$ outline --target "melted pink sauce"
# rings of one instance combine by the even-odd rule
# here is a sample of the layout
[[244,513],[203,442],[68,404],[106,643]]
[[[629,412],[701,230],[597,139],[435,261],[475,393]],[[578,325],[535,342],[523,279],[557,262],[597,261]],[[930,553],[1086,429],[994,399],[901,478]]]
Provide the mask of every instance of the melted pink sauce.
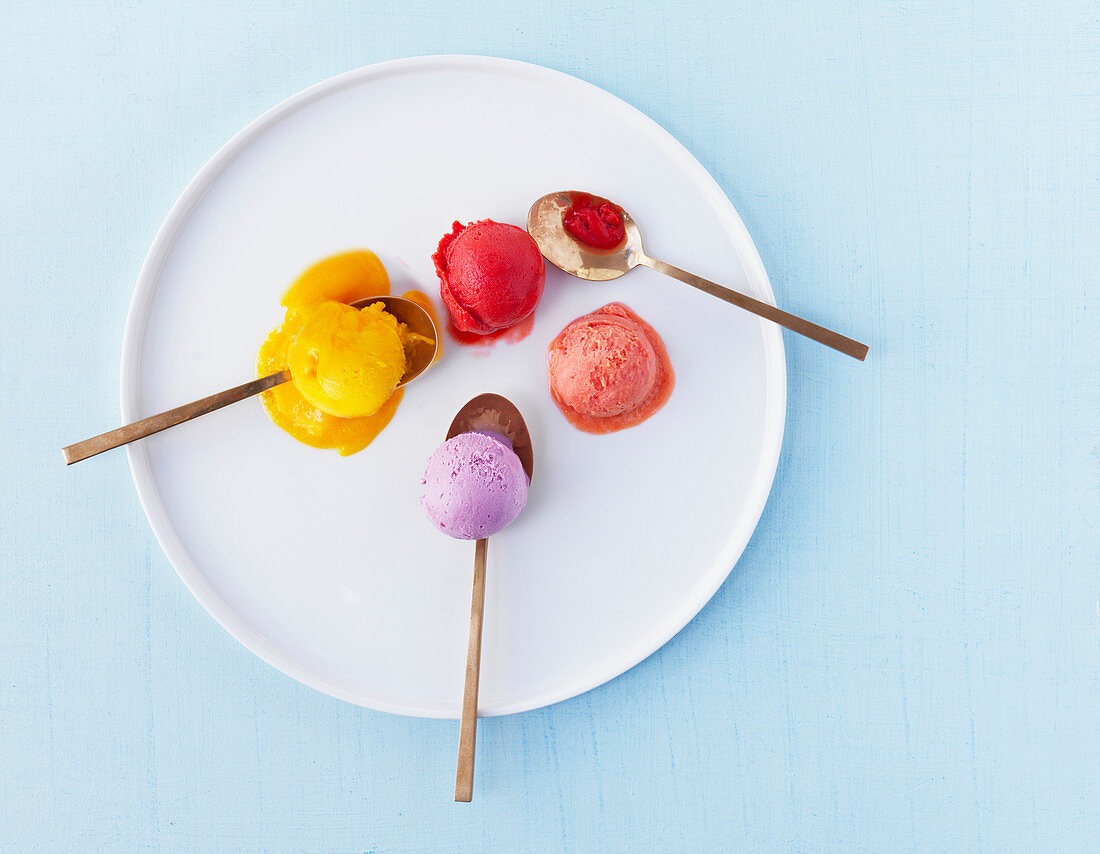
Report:
[[510,343],[517,343],[525,339],[531,333],[534,323],[534,312],[512,326],[483,335],[457,329],[449,316],[447,322],[447,331],[450,337],[460,345],[482,348],[489,350],[499,342]]

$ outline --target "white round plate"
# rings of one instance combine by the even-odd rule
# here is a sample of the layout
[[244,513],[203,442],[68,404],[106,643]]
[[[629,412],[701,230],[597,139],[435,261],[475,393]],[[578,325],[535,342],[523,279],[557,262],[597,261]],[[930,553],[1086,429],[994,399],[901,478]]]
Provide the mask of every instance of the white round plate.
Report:
[[[347,458],[302,446],[272,424],[257,400],[245,401],[128,447],[134,481],[154,532],[187,587],[232,635],[267,662],[319,691],[375,709],[416,716],[457,717],[462,689],[474,544],[439,535],[421,515],[418,500],[422,467],[464,401],[484,391],[500,392],[521,407],[533,436],[536,464],[529,504],[517,522],[490,541],[480,705],[484,716],[520,712],[569,698],[617,676],[667,642],[713,595],[740,556],[766,502],[780,451],[786,400],[784,351],[778,328],[644,268],[606,285],[575,280],[548,265],[546,291],[529,338],[483,351],[447,341],[443,361],[410,388],[392,423],[367,450]],[[730,202],[698,162],[660,126],[610,94],[565,74],[518,62],[471,56],[437,56],[387,62],[332,78],[289,98],[243,129],[199,172],[170,212],[140,273],[127,324],[122,367],[122,415],[128,422],[249,380],[259,342],[281,321],[280,294],[306,266],[356,246],[375,249],[390,271],[396,293],[414,286],[439,298],[430,255],[453,220],[493,219],[522,225],[531,202],[548,191],[579,187],[620,201],[639,222],[649,253],[771,302],[772,292],[754,245]],[[557,411],[546,389],[545,347],[568,321],[612,301],[623,301],[654,326],[666,343],[676,374],[676,388],[665,408],[639,427],[602,437],[579,433]]]

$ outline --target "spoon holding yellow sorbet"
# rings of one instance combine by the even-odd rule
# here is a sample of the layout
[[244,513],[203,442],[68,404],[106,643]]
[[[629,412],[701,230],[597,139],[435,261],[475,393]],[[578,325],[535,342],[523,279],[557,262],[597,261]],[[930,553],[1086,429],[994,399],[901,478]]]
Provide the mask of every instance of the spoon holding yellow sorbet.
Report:
[[393,395],[394,391],[420,376],[433,362],[438,350],[438,334],[429,311],[411,299],[392,296],[373,296],[347,304],[331,301],[321,302],[300,314],[301,326],[290,343],[288,369],[277,371],[250,382],[96,436],[61,449],[68,465],[180,424],[293,380],[299,392],[309,403],[327,413],[342,418],[357,418],[377,413]]

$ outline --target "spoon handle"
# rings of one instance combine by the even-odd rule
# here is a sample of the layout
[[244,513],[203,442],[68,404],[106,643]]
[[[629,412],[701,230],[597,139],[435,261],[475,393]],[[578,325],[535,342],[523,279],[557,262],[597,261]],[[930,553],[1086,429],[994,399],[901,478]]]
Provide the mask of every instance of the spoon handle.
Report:
[[868,346],[777,308],[769,304],[724,287],[669,264],[643,255],[639,261],[649,267],[714,296],[841,352],[863,362],[869,350]]
[[464,692],[461,716],[459,746],[454,801],[459,802],[470,802],[472,798],[474,762],[478,705],[478,697],[485,582],[485,574],[488,538],[476,540],[473,584]]
[[143,419],[66,447],[62,451],[66,466],[95,455],[145,437],[206,414],[257,394],[289,380],[289,371],[281,371],[164,412]]

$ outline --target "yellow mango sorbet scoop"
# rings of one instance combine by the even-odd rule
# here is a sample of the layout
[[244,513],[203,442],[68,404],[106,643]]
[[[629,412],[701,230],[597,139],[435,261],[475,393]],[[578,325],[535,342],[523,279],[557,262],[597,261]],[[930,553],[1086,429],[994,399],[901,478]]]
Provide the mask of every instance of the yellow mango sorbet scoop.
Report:
[[378,302],[359,309],[333,301],[326,301],[313,308],[307,316],[290,349],[288,366],[294,383],[305,399],[328,414],[344,418],[358,418],[375,414],[389,400],[405,372],[408,335],[406,328]]

